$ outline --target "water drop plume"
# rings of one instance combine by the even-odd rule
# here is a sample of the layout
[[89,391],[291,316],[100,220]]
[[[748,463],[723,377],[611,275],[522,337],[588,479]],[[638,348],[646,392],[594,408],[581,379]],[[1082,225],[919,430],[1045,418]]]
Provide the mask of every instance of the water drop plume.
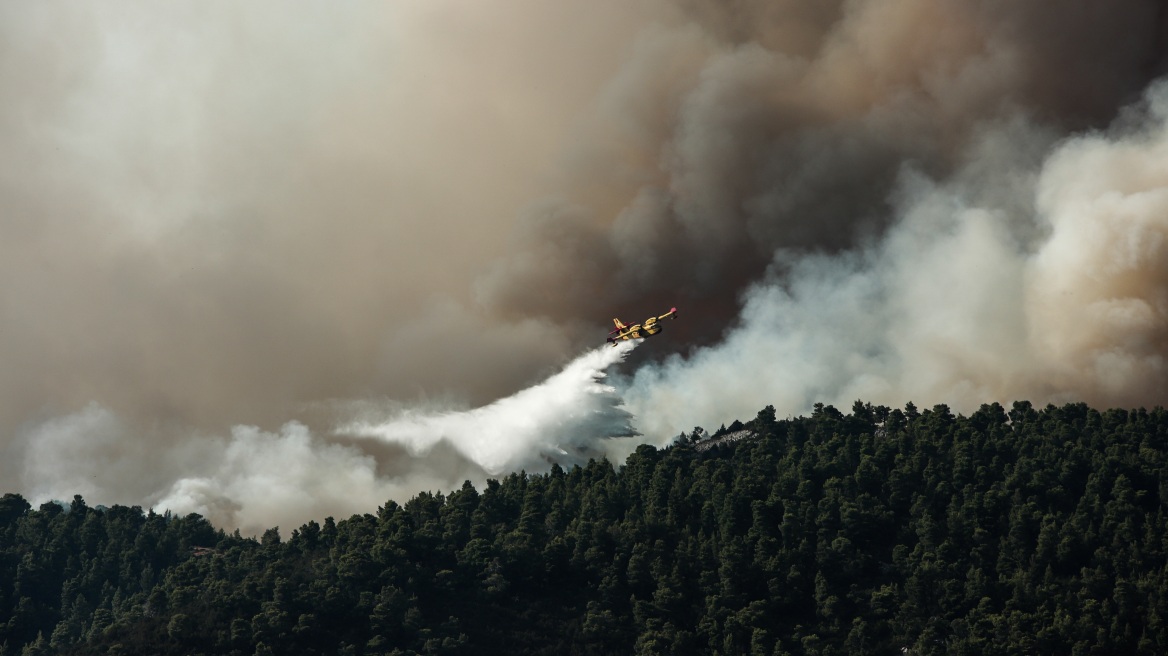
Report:
[[350,422],[340,431],[404,446],[415,458],[427,454],[443,441],[491,474],[545,465],[549,461],[577,463],[603,454],[603,437],[630,437],[635,434],[615,389],[604,382],[606,368],[624,360],[638,342],[626,340],[613,347],[605,346],[589,351],[543,382],[483,407],[461,412],[428,412],[409,409],[383,420]]

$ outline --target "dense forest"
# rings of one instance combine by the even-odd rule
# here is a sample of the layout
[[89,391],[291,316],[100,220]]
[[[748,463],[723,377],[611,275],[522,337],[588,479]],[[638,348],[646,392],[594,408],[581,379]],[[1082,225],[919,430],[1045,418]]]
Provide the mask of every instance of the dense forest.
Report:
[[285,535],[273,528],[257,540],[217,530],[198,514],[180,517],[123,507],[93,508],[81,498],[33,507],[15,493],[0,499],[0,655],[73,654],[900,654],[1059,654],[1168,653],[1168,452],[1168,414],[1163,409],[1100,412],[1081,404],[1036,409],[1027,403],[987,405],[966,418],[944,407],[891,409],[857,402],[849,414],[818,405],[811,417],[777,420],[773,408],[710,435],[698,428],[663,450],[643,445],[618,468],[605,461],[539,475],[516,473],[477,489],[469,484],[447,494],[422,493],[401,506],[391,501],[372,514],[305,524]]

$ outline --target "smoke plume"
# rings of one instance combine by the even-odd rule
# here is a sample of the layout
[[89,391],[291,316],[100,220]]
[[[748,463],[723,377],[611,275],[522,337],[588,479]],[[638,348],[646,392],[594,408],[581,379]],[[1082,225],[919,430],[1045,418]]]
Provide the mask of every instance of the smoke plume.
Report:
[[[765,404],[795,415],[817,402],[946,403],[961,411],[992,400],[1132,405],[1161,403],[1166,389],[1165,223],[1166,73],[1168,3],[1156,0],[1019,2],[1015,0],[682,0],[436,1],[421,3],[354,2],[324,10],[307,4],[206,2],[153,5],[116,1],[82,8],[50,1],[0,6],[0,315],[0,481],[39,500],[82,493],[93,503],[136,503],[203,512],[228,526],[288,525],[513,470],[632,449],[639,440],[589,439],[637,431],[658,444],[683,430],[751,416]],[[617,365],[622,349],[595,350],[612,315],[635,321],[675,305],[682,317]],[[611,365],[613,393],[594,377]]]
[[330,434],[318,435],[300,422],[290,422],[270,433],[253,426],[233,426],[229,436],[190,436],[161,459],[136,451],[136,440],[126,435],[123,423],[111,412],[94,404],[73,415],[52,419],[25,433],[24,465],[32,484],[26,491],[36,502],[65,496],[68,492],[98,498],[119,487],[140,502],[181,513],[198,512],[220,526],[232,526],[255,535],[273,525],[295,526],[310,518],[366,512],[392,498],[404,500],[422,490],[450,490],[471,479],[481,486],[486,478],[524,469],[545,469],[553,462],[571,465],[606,456],[606,439],[635,435],[614,388],[604,383],[607,368],[625,359],[636,343],[624,342],[613,348],[605,346],[586,353],[543,382],[483,407],[465,410],[425,410],[386,403],[345,403],[341,411],[353,418]]
[[933,180],[910,168],[903,170],[896,195],[897,220],[881,240],[838,257],[777,252],[770,275],[746,291],[740,323],[718,344],[638,370],[625,395],[642,431],[658,435],[695,422],[746,416],[769,403],[788,412],[801,412],[817,401],[848,405],[856,399],[897,406],[910,399],[968,410],[988,401],[1088,402],[1098,407],[1164,404],[1168,381],[1168,166],[1168,84],[1158,84],[1109,131],[1076,136],[1050,145],[1050,134],[1019,122],[986,127],[962,167],[945,181]]
[[1162,23],[1155,3],[1127,2],[1105,8],[1068,2],[1056,7],[1031,3],[899,0],[892,2],[693,2],[685,5],[698,20],[676,29],[649,30],[640,36],[629,62],[604,92],[590,127],[598,136],[581,144],[560,201],[536,206],[520,225],[516,253],[498,263],[477,286],[482,300],[498,311],[568,320],[646,304],[676,305],[698,310],[693,337],[700,342],[717,338],[741,292],[764,274],[777,250],[838,253],[882,235],[898,214],[890,201],[904,164],[943,180],[963,165],[987,124],[1020,115],[1062,134],[1107,124],[1121,105],[1135,100],[1162,58]]

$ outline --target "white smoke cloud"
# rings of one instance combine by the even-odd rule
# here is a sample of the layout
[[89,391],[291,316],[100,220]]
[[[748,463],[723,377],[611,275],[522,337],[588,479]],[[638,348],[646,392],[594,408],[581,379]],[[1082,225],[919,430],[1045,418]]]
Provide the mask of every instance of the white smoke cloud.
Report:
[[900,175],[897,221],[881,241],[839,256],[776,254],[773,276],[746,291],[740,322],[719,344],[643,368],[623,384],[625,399],[640,431],[660,442],[691,426],[751,417],[770,403],[782,414],[806,413],[816,401],[849,407],[855,399],[898,406],[911,399],[923,404],[944,403],[965,412],[987,402],[1026,398],[1038,403],[1085,400],[1096,405],[1164,402],[1168,312],[1168,84],[1156,84],[1113,132],[1084,134],[1055,144],[1042,129],[1018,120],[988,128],[960,172],[941,183],[907,169]]
[[[330,436],[319,435],[300,422],[289,422],[273,433],[253,426],[235,426],[228,437],[207,436],[179,441],[185,447],[159,455],[137,448],[147,436],[136,434],[111,411],[94,403],[78,412],[32,426],[24,433],[24,488],[35,503],[81,494],[100,503],[135,503],[184,514],[197,511],[219,526],[256,534],[272,526],[294,527],[312,518],[366,512],[390,499],[402,502],[423,490],[449,490],[469,479],[480,485],[489,477],[520,469],[545,470],[554,462],[570,465],[605,455],[606,439],[634,434],[615,388],[603,382],[608,368],[624,359],[637,343],[624,342],[615,347],[599,347],[579,357],[545,381],[483,407],[463,411],[371,410],[369,403],[348,405],[363,408],[363,414],[388,413],[388,418],[351,421]],[[115,489],[125,498],[109,499]],[[379,451],[378,444],[398,447]]]
[[[148,503],[152,495],[182,474],[190,462],[200,462],[215,453],[217,447],[202,440],[186,440],[165,452],[153,452],[142,448],[133,431],[115,413],[96,403],[90,403],[78,412],[31,424],[19,433],[13,454],[21,469],[20,490],[36,503],[57,499],[69,500],[75,494],[81,494],[92,503]],[[111,498],[114,489],[118,494]]]
[[255,534],[270,526],[281,525],[286,529],[329,514],[367,511],[405,491],[415,493],[435,481],[415,479],[404,491],[399,482],[379,477],[375,459],[350,446],[330,443],[312,434],[304,424],[290,422],[274,433],[247,426],[234,427],[228,440],[219,440],[217,457],[205,461],[206,471],[178,479],[153,503],[156,507],[180,513],[199,512],[220,526],[239,527],[246,533]]

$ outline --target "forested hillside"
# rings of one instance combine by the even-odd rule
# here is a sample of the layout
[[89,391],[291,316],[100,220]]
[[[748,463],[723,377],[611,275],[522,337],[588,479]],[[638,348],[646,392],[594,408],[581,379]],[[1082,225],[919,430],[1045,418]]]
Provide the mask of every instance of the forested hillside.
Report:
[[1168,579],[1165,506],[1168,501],[1168,412],[1096,410],[1080,404],[1036,410],[1026,403],[985,406],[966,418],[945,408],[893,410],[857,403],[849,415],[818,405],[812,416],[777,421],[771,408],[715,434],[754,435],[699,450],[693,440],[708,437],[698,429],[668,449],[641,447],[619,468],[603,461],[540,475],[514,474],[478,490],[468,484],[448,494],[427,494],[341,521],[310,522],[281,536],[274,528],[257,541],[216,530],[199,516],[173,517],[125,507],[91,508],[78,496],[68,508],[49,503],[35,509],[12,493],[0,502],[0,654],[596,654],[880,654],[899,653],[1014,654],[1167,653]]

